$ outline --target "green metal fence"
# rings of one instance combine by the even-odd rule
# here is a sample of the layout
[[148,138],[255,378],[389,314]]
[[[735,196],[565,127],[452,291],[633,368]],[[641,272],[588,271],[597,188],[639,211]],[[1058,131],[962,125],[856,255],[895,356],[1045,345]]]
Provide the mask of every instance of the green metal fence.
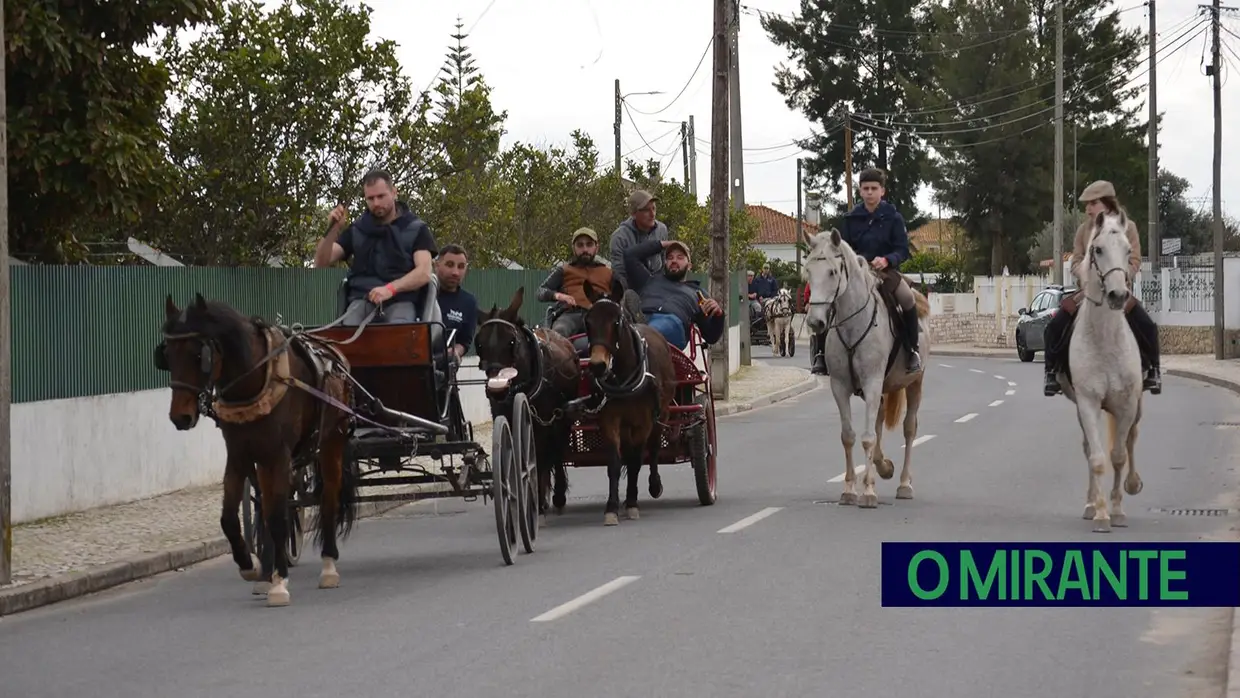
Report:
[[[151,359],[164,317],[165,296],[170,295],[183,308],[198,292],[208,299],[226,302],[245,314],[311,326],[327,323],[337,316],[338,288],[345,271],[337,269],[312,270],[308,269],[188,267],[13,266],[11,272],[12,336],[12,399],[16,403],[137,391],[167,386],[167,375],[154,370]],[[477,297],[481,310],[507,306],[517,288],[525,286],[522,315],[528,323],[542,323],[547,305],[535,301],[536,291],[549,270],[487,270],[471,271],[464,285]],[[734,274],[728,313],[731,325],[736,325],[744,273]]]

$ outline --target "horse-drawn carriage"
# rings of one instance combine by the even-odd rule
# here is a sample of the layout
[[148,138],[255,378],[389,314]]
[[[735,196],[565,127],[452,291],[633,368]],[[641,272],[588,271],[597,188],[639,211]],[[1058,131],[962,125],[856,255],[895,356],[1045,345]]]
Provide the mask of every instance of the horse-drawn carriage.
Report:
[[[494,507],[501,554],[506,564],[514,564],[518,536],[526,553],[533,553],[537,536],[533,447],[527,410],[518,410],[512,423],[500,416],[493,424],[490,454],[474,439],[473,426],[464,416],[459,387],[483,382],[458,378],[459,364],[450,353],[453,335],[445,329],[437,301],[438,281],[433,275],[419,316],[427,320],[409,324],[373,323],[362,327],[328,326],[307,331],[316,339],[336,347],[348,362],[354,388],[353,416],[343,464],[352,471],[355,490],[385,488],[384,492],[354,495],[354,502],[396,502],[455,497],[470,501],[490,498]],[[288,560],[295,564],[304,544],[306,510],[317,505],[312,468],[294,468],[290,491]],[[243,528],[247,545],[260,558],[265,540],[261,516],[254,516],[260,496],[252,484],[243,505]],[[343,282],[338,311],[343,315],[346,304]]]

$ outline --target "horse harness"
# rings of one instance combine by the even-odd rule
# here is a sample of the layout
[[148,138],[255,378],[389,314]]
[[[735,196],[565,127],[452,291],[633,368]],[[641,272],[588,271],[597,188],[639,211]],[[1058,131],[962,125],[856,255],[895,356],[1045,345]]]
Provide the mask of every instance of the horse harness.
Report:
[[[543,372],[544,367],[549,359],[547,344],[543,341],[527,326],[519,326],[505,319],[496,317],[483,322],[479,329],[493,323],[510,329],[513,333],[508,342],[515,348],[519,337],[525,341],[530,351],[531,362],[530,375],[522,378],[518,370],[518,380],[511,383],[508,392],[501,398],[494,398],[488,395],[488,399],[494,404],[510,407],[517,393],[525,392],[531,416],[540,426],[548,427],[564,415],[561,408],[556,408],[548,419],[543,419],[534,407],[534,400],[542,393],[548,382]],[[532,390],[528,390],[532,384]]]
[[[855,350],[860,344],[877,325],[878,299],[874,290],[870,290],[862,307],[840,320],[835,320],[835,305],[843,290],[851,283],[850,264],[843,264],[844,283],[838,284],[834,296],[828,301],[815,302],[811,299],[808,306],[828,306],[827,315],[828,327],[826,331],[835,330],[847,352],[849,372],[855,395],[862,396],[862,391],[854,363]],[[873,304],[870,319],[861,335],[850,345],[844,338],[840,331],[842,325],[863,312]],[[898,345],[888,361],[887,371],[889,371],[894,360],[894,355],[898,353]],[[844,255],[840,254],[837,258],[843,259]]]

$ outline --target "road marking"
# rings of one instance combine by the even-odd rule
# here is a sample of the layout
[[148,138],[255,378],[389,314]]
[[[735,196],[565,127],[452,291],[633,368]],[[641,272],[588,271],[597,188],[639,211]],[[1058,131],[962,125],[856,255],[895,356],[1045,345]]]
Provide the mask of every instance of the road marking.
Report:
[[940,363],[939,366],[946,368],[955,368],[953,367],[955,366],[951,365]]
[[781,510],[784,507],[768,507],[731,525],[717,531],[717,533],[731,533],[739,531],[763,519],[768,517]]
[[984,373],[984,371],[977,369],[968,369],[972,372],[980,374]]
[[1014,395],[1016,391],[1014,389],[1010,389],[1005,392],[1005,395],[1009,396]]
[[[936,437],[936,435],[929,434],[917,437],[912,444],[915,447]],[[835,483],[842,482],[845,478],[845,474],[842,473],[826,481],[829,483]],[[865,469],[865,464],[854,466],[854,474],[861,474]],[[904,448],[903,444],[900,448]]]
[[1001,380],[1006,380],[1006,378],[1005,377],[1001,375],[996,374],[995,373],[994,378]]
[[1002,404],[1003,404],[1004,400],[995,400],[988,405],[988,407],[996,407]]
[[969,413],[955,420],[956,423],[964,423],[969,421],[978,416],[978,413]]
[[586,593],[531,619],[531,622],[549,622],[560,618],[626,586],[640,578],[640,576],[621,576]]
[[1008,386],[1012,387],[1016,387],[1017,385],[1018,384],[1012,381],[1007,381]]

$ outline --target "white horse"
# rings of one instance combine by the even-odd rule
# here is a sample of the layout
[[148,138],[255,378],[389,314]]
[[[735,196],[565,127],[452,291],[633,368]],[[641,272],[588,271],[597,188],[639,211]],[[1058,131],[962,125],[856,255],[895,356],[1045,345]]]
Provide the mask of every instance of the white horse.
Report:
[[[1094,532],[1110,532],[1112,526],[1127,526],[1122,508],[1121,476],[1127,463],[1128,473],[1122,489],[1132,496],[1144,488],[1133,459],[1143,396],[1143,374],[1138,344],[1125,318],[1125,307],[1130,298],[1129,257],[1132,250],[1126,235],[1127,219],[1123,213],[1113,214],[1102,212],[1094,219],[1092,233],[1079,269],[1082,297],[1073,326],[1068,352],[1069,376],[1060,371],[1058,377],[1064,395],[1076,405],[1078,419],[1084,438],[1084,451],[1089,469],[1089,481],[1083,518],[1094,520]],[[1099,484],[1105,470],[1108,451],[1114,475],[1109,509]],[[1105,411],[1110,439],[1103,432],[1102,419]]]
[[764,301],[763,308],[768,335],[771,343],[772,355],[777,352],[779,356],[793,356],[795,349],[795,338],[791,332],[791,323],[794,307],[791,292],[786,288],[781,288],[777,295]]
[[[906,370],[906,353],[891,328],[889,310],[879,295],[880,276],[841,239],[838,229],[829,233],[803,234],[810,250],[805,262],[811,297],[806,320],[815,333],[828,330],[825,342],[825,358],[830,373],[831,387],[841,418],[841,440],[845,454],[844,488],[839,501],[841,505],[859,504],[861,508],[875,508],[879,502],[874,487],[876,469],[882,479],[892,478],[893,462],[883,456],[881,444],[882,427],[894,429],[904,411],[903,428],[906,449],[896,498],[913,499],[910,465],[925,372],[929,362],[928,301],[914,289],[922,339],[920,343],[923,371],[910,375]],[[865,426],[862,441],[866,461],[863,492],[859,501],[855,491],[855,474],[852,449],[855,442],[850,400],[853,395],[861,395],[866,407]]]

